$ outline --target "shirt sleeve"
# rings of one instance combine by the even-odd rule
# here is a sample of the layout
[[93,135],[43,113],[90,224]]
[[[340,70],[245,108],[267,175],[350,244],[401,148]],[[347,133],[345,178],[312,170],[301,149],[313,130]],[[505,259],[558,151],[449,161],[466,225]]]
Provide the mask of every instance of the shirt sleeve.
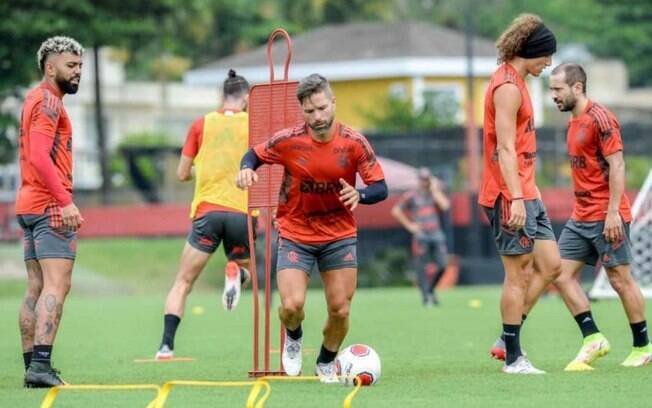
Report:
[[42,100],[34,105],[32,113],[33,117],[30,132],[35,132],[49,136],[53,139],[55,135],[62,109],[62,104],[61,100],[48,91],[44,91]]
[[182,154],[187,157],[191,158],[195,158],[201,146],[203,135],[204,119],[200,118],[194,122],[189,129],[187,135],[185,143],[182,150]]
[[620,126],[618,122],[615,118],[610,116],[604,121],[597,121],[596,125],[597,127],[598,143],[603,156],[608,156],[624,149],[620,130]]
[[267,141],[257,145],[253,148],[256,155],[261,162],[268,164],[283,164],[283,157],[282,153],[283,149],[284,141],[287,137],[285,132],[275,134],[275,135]]
[[51,153],[62,108],[62,103],[58,98],[47,92],[44,95],[43,100],[35,105],[33,110],[34,114],[33,123],[30,129],[30,142],[29,155],[30,161],[36,172],[43,183],[60,207],[64,207],[72,203],[72,194],[66,190],[58,175],[57,170],[51,157]]
[[382,168],[371,146],[364,136],[360,135],[360,139],[356,141],[357,151],[357,171],[366,185],[382,180],[385,178]]

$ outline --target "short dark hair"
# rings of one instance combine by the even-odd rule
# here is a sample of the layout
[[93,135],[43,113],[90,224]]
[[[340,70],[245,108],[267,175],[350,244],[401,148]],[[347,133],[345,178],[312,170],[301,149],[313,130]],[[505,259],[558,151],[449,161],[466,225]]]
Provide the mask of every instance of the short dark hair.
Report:
[[72,38],[64,36],[55,36],[47,39],[42,43],[37,53],[37,62],[40,70],[44,73],[45,62],[49,55],[54,55],[61,54],[68,52],[81,57],[84,51],[83,47],[78,42]]
[[224,97],[230,96],[233,97],[241,97],[249,92],[249,84],[243,76],[237,75],[235,70],[230,69],[228,73],[228,77],[223,84],[223,93]]
[[319,74],[315,73],[308,76],[304,78],[299,82],[296,93],[298,99],[300,103],[303,103],[305,99],[317,93],[324,91],[330,96],[332,93],[329,82],[326,78]]
[[585,95],[587,87],[586,83],[587,81],[587,77],[585,72],[581,65],[574,63],[562,63],[553,69],[551,73],[553,75],[564,73],[565,77],[565,83],[572,87],[577,82],[581,83],[582,87],[582,91]]

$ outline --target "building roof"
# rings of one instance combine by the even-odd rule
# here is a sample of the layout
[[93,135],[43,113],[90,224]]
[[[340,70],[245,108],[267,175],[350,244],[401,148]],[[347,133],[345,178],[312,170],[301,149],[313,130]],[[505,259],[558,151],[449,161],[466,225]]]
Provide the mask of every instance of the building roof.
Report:
[[[292,38],[293,47],[291,77],[294,71],[298,77],[304,76],[304,70],[309,73],[319,71],[331,79],[349,79],[396,76],[435,75],[464,75],[466,67],[465,56],[465,37],[463,32],[421,22],[360,22],[338,25],[326,25]],[[240,71],[254,82],[268,80],[266,45],[250,51],[226,57],[186,73],[186,82],[207,84],[220,82],[230,67]],[[496,68],[496,51],[493,42],[476,36],[473,42],[476,71],[491,72]],[[285,41],[277,41],[272,49],[276,64],[281,63],[286,54]]]

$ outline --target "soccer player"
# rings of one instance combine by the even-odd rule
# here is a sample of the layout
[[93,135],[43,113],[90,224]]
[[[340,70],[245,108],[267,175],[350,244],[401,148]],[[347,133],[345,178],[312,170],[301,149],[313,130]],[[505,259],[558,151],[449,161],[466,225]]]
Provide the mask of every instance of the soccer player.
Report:
[[183,182],[192,180],[192,167],[195,171],[195,189],[191,207],[192,229],[182,252],[179,271],[166,300],[162,340],[155,358],[161,360],[172,358],[176,331],[184,312],[185,303],[194,283],[221,242],[228,261],[225,268],[225,281],[222,299],[223,306],[228,312],[237,306],[240,296],[241,287],[249,278],[249,248],[247,224],[247,194],[236,187],[234,181],[239,170],[239,160],[248,148],[248,115],[245,111],[247,106],[249,85],[245,78],[230,70],[223,86],[223,104],[221,109],[209,113],[195,121],[190,127],[177,170],[178,179]]
[[556,38],[537,15],[524,14],[517,17],[497,41],[499,67],[492,77],[485,95],[484,126],[483,130],[484,150],[483,173],[479,201],[488,216],[505,272],[501,301],[501,314],[503,326],[503,334],[492,349],[492,354],[500,350],[505,361],[503,372],[511,374],[543,374],[544,372],[535,368],[523,354],[520,345],[520,331],[525,311],[533,305],[544,290],[560,274],[560,261],[558,248],[552,228],[535,181],[536,143],[533,110],[529,93],[525,80],[528,75],[538,76],[551,62],[551,56],[556,50]]
[[22,108],[19,143],[21,183],[17,193],[16,210],[18,221],[24,233],[24,257],[27,274],[27,286],[25,296],[20,310],[19,321],[25,370],[24,386],[32,388],[46,388],[65,384],[51,364],[53,346],[62,315],[64,302],[71,286],[71,278],[76,252],[76,234],[84,220],[73,201],[72,186],[72,126],[62,101],[63,95],[76,93],[80,84],[83,48],[72,38],[57,36],[48,39],[42,43],[37,53],[37,61],[43,77],[39,85],[27,94]]
[[[328,316],[323,332],[324,336],[315,371],[323,383],[337,382],[334,359],[348,330],[350,305],[356,288],[357,276],[356,238],[357,232],[353,211],[359,204],[372,204],[387,198],[387,189],[382,169],[370,145],[364,136],[343,124],[335,122],[335,98],[327,80],[319,74],[313,74],[300,81],[296,92],[306,123],[279,132],[266,142],[256,146],[243,157],[237,182],[239,186],[246,189],[259,179],[254,170],[264,163],[283,165],[285,169],[277,215],[280,237],[277,266],[277,283],[281,301],[279,316],[286,329],[287,334],[281,359],[286,372],[290,376],[298,376],[302,369],[303,311],[310,274],[316,262],[324,285]],[[354,189],[357,172],[368,187],[360,190]]]
[[449,200],[442,190],[440,181],[432,176],[428,168],[424,167],[418,170],[419,189],[406,193],[392,209],[392,214],[401,224],[407,230],[413,235],[413,242],[412,247],[419,287],[421,291],[423,306],[431,306],[439,303],[434,290],[437,284],[442,277],[447,264],[447,254],[446,239],[441,227],[439,212],[447,211],[450,206]]
[[625,164],[623,156],[623,143],[617,118],[603,106],[588,99],[586,95],[587,74],[579,64],[567,63],[554,67],[550,79],[550,88],[554,102],[560,111],[571,113],[567,133],[567,145],[574,188],[575,204],[571,217],[563,228],[559,241],[559,245],[562,261],[562,273],[555,283],[566,305],[578,324],[584,338],[582,347],[574,360],[566,366],[566,371],[591,370],[590,365],[594,360],[607,354],[611,345],[598,329],[591,313],[589,302],[576,277],[585,264],[594,265],[599,259],[606,270],[610,283],[619,296],[630,324],[633,338],[633,349],[622,365],[628,367],[636,367],[648,364],[652,359],[652,346],[649,342],[646,323],[644,299],[639,288],[630,273],[631,245],[629,238],[629,225],[632,219],[629,200],[625,194]]

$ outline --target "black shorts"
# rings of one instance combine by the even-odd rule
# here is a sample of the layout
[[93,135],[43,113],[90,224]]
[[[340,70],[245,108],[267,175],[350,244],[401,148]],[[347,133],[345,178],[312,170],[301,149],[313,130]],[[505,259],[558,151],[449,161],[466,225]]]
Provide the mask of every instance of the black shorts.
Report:
[[542,201],[538,199],[524,201],[526,212],[526,217],[525,226],[521,229],[517,231],[510,230],[506,225],[508,218],[508,210],[507,203],[501,195],[496,201],[493,208],[483,207],[490,222],[494,236],[497,249],[500,255],[521,255],[531,253],[533,250],[535,240],[555,240],[554,232]]
[[77,237],[77,233],[65,229],[62,224],[61,215],[61,209],[57,206],[49,206],[44,214],[30,214],[18,215],[17,218],[19,224],[23,230],[24,234],[23,242],[24,246],[24,261],[50,258],[57,259],[69,259],[74,260],[76,256]]
[[357,268],[357,238],[346,238],[321,244],[303,244],[280,238],[278,248],[277,267],[277,271],[288,269],[298,269],[310,274],[316,262],[320,272],[325,272],[348,268]]
[[624,223],[625,237],[623,241],[615,243],[607,242],[603,234],[605,221],[591,222],[581,222],[573,220],[569,220],[565,225],[561,233],[559,241],[559,246],[561,258],[583,262],[589,265],[595,265],[599,258],[604,266],[608,268],[617,266],[630,264],[632,260],[631,242],[629,236],[629,223]]
[[191,246],[203,252],[211,254],[215,252],[219,245],[223,242],[224,251],[228,260],[242,260],[249,259],[250,255],[247,224],[247,215],[241,213],[221,211],[212,211],[192,221],[192,228],[187,240]]

